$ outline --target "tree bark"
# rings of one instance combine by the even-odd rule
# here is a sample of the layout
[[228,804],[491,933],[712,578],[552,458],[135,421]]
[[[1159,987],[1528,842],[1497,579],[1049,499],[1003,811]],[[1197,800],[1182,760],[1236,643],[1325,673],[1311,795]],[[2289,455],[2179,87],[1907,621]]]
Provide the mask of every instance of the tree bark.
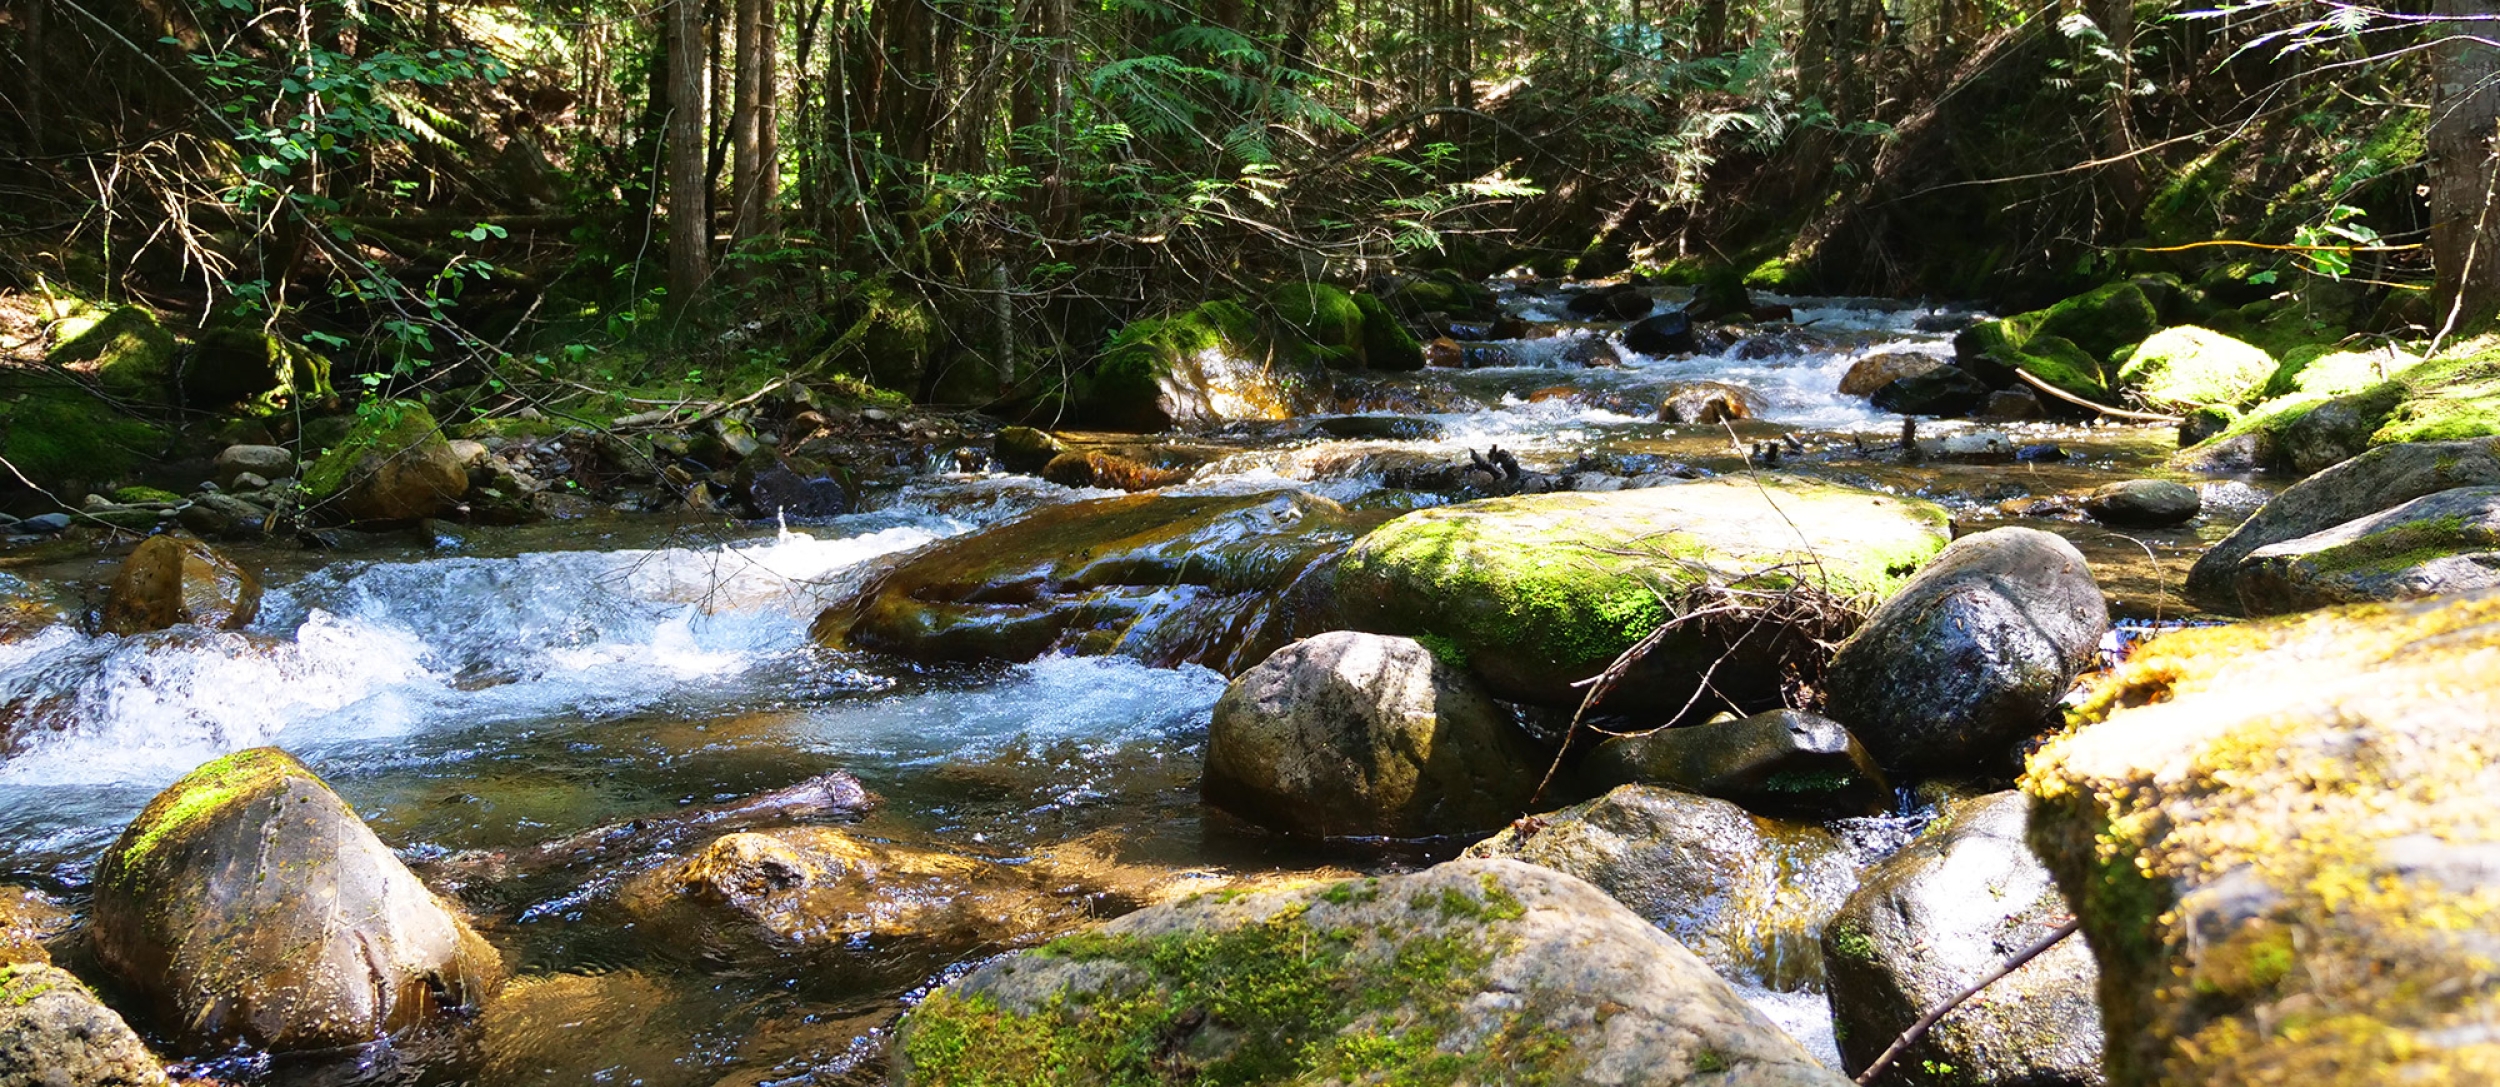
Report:
[[669,228],[669,307],[681,312],[698,297],[708,276],[709,203],[704,140],[705,102],[705,39],[700,0],[668,0],[669,78],[670,108],[667,125]]
[[733,247],[759,232],[761,215],[758,195],[761,148],[760,137],[761,85],[766,69],[762,45],[763,12],[770,0],[736,0],[734,15],[734,89],[729,124],[731,167],[731,243]]
[[[2500,209],[2493,208],[2495,131],[2500,128],[2500,49],[2471,39],[2493,23],[2449,22],[2437,24],[2434,32],[2443,36],[2432,52],[2435,89],[2428,139],[2431,217],[2430,242],[2436,275],[2436,299],[2443,328],[2452,325],[2472,326],[2491,318],[2500,307]],[[2500,15],[2500,0],[2434,0],[2433,14],[2449,20]]]
[[2132,231],[2145,199],[2144,171],[2135,156],[2137,145],[2132,122],[2132,102],[2129,88],[2134,84],[2133,47],[2135,32],[2135,9],[2133,0],[2094,0],[2090,14],[2105,34],[2115,58],[2109,81],[2112,87],[2102,123],[2102,156],[2110,161],[2102,173],[2120,209],[2123,221],[2115,224],[2121,236]]

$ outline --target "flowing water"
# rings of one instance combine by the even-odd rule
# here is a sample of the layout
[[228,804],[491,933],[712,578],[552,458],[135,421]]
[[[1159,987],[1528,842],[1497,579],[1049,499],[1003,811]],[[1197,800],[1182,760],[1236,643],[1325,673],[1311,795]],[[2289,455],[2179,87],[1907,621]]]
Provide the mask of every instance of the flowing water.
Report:
[[[1336,867],[1380,871],[1432,858],[1287,844],[1203,812],[1195,794],[1204,730],[1224,677],[1201,668],[1155,669],[1120,658],[1051,658],[1016,666],[930,666],[813,646],[808,621],[885,557],[994,525],[1044,504],[1096,496],[1009,475],[931,471],[853,516],[784,529],[647,519],[469,530],[463,538],[328,562],[302,552],[229,548],[271,587],[257,622],[239,633],[174,630],[121,639],[58,625],[0,647],[0,718],[27,740],[0,768],[0,883],[34,885],[77,905],[99,854],[154,792],[207,758],[254,745],[281,744],[317,770],[420,870],[605,824],[738,799],[838,768],[856,775],[885,801],[856,831],[872,838],[1069,874],[1071,910],[1105,916],[1193,884]],[[1588,370],[1559,361],[1573,338],[1609,334],[1591,325],[1505,345],[1516,367],[1378,378],[1367,395],[1418,411],[1439,433],[1398,439],[1329,440],[1305,422],[1244,424],[1168,444],[1204,465],[1183,492],[1304,488],[1352,504],[1416,505],[1438,498],[1382,491],[1381,474],[1402,465],[1450,463],[1496,443],[1536,469],[1747,471],[1744,446],[1791,435],[1789,469],[1944,502],[1968,528],[2021,522],[2065,533],[2083,547],[2125,614],[2173,614],[2185,562],[2263,498],[2246,483],[2205,484],[2216,513],[2173,533],[2117,533],[2072,520],[2015,518],[2005,506],[2152,471],[2175,441],[2166,430],[2033,424],[2009,428],[2023,443],[2060,446],[2064,455],[2013,465],[1906,464],[1856,451],[1897,438],[1899,422],[1835,391],[1850,362],[1880,349],[1950,353],[1944,337],[1911,331],[1917,310],[1857,300],[1795,299],[1803,332],[1714,355]],[[631,878],[695,841],[589,864],[453,882],[516,978],[457,1060],[367,1055],[360,1070],[275,1064],[246,1053],[201,1068],[236,1081],[703,1084],[862,1083],[877,1073],[878,1031],[911,992],[1017,942],[1016,934],[959,942],[861,939],[794,952],[700,928],[664,929],[618,903]],[[1730,426],[1672,427],[1626,413],[1643,389],[1704,377],[1756,391],[1760,418]],[[1768,967],[1735,979],[1813,1048],[1830,1053],[1829,1024],[1811,980]],[[73,604],[110,576],[113,555],[60,556],[0,564]],[[1904,818],[1845,827],[1861,862],[1894,848],[1916,824]],[[1535,322],[1560,318],[1558,298],[1511,290],[1504,304]]]

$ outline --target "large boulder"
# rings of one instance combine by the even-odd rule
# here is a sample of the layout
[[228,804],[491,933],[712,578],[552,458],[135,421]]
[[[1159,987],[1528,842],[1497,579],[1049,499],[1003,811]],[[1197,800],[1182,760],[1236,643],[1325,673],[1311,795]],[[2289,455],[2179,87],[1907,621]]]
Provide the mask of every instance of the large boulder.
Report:
[[1000,429],[993,438],[992,457],[1004,470],[1027,474],[1038,474],[1054,459],[1071,451],[1070,447],[1053,435],[1033,427],[1011,426]]
[[146,539],[122,562],[102,612],[102,627],[106,632],[126,636],[188,623],[216,629],[234,630],[244,628],[257,616],[262,591],[258,579],[207,544],[182,536],[158,535]]
[[2118,369],[2116,380],[2132,399],[2157,410],[2183,412],[2205,407],[2236,407],[2259,396],[2278,368],[2276,361],[2261,349],[2218,332],[2195,326],[2177,326],[2157,332],[2142,342]]
[[313,508],[340,519],[355,521],[400,521],[436,516],[450,510],[469,487],[468,473],[431,415],[420,404],[392,400],[370,408],[335,446],[329,449],[304,472],[303,481],[306,502]]
[[1663,785],[1736,802],[1749,810],[1782,816],[1863,816],[1881,813],[1892,801],[1891,789],[1870,754],[1837,722],[1798,710],[1775,710],[1740,719],[1731,716],[1688,727],[1662,729],[1611,738],[1589,753],[1580,768],[1583,779],[1603,789],[1626,784]]
[[1681,383],[1665,390],[1658,416],[1660,421],[1673,424],[1696,424],[1711,425],[1753,418],[1756,412],[1757,395],[1744,387],[1721,382],[1701,381]]
[[2077,727],[2033,756],[2022,787],[2035,801],[2028,837],[2076,912],[2100,967],[2108,1081],[2117,1087],[2197,1083],[2483,1083],[2500,1067],[2500,1041],[2488,1027],[2500,993],[2500,864],[2500,757],[2500,594],[2488,591],[2413,603],[2360,605],[2247,624],[2172,633],[2147,643],[2071,715]]
[[297,466],[294,455],[282,446],[238,444],[229,446],[220,452],[213,463],[214,478],[221,487],[233,488],[238,477],[248,474],[258,476],[265,480],[275,480],[294,477]]
[[[1338,627],[1414,637],[1457,654],[1500,698],[1548,704],[1576,704],[1586,691],[1580,686],[1691,603],[1732,587],[1773,591],[1795,588],[1857,603],[1888,595],[1946,542],[1947,516],[1934,504],[1784,477],[1700,480],[1633,491],[1549,494],[1483,500],[1407,513],[1356,541],[1335,569],[1330,584]],[[1727,623],[1695,622],[1679,626],[1623,678],[1608,706],[1683,705],[1716,661],[1712,685],[1741,703],[1775,701],[1777,660],[1795,659],[1803,632],[1731,612]],[[1763,606],[1766,596],[1720,601],[1739,610]]]
[[1841,380],[1839,391],[1842,395],[1866,397],[1871,396],[1894,381],[1919,375],[1951,364],[1948,360],[1931,355],[1914,352],[1893,351],[1869,355],[1854,362]]
[[[1866,1068],[1927,1010],[1979,982],[2012,956],[2046,937],[2069,916],[2068,906],[2026,844],[2028,798],[2011,791],[1954,802],[1910,845],[1865,873],[1860,885],[1822,935],[1827,987],[1840,1045],[1848,1067]],[[2085,941],[2070,937],[1964,1002],[1904,1053],[1881,1083],[1903,1087],[1965,1087],[1969,1085],[2088,1087],[2099,1084],[2102,1035],[2096,1000],[2097,973]]]
[[120,306],[89,316],[73,318],[54,331],[58,338],[45,357],[50,365],[90,372],[105,390],[121,397],[163,403],[173,394],[175,339],[149,311],[133,306]]
[[1373,370],[1410,371],[1422,369],[1425,363],[1421,341],[1400,322],[1383,301],[1373,294],[1359,291],[1351,297],[1363,318],[1363,336],[1365,364]]
[[1828,712],[1847,725],[1887,769],[1912,772],[1983,773],[2011,768],[2014,746],[2055,723],[2054,708],[2081,670],[2090,663],[2110,620],[2105,601],[2080,552],[2059,536],[2032,529],[2003,528],[1959,539],[1880,609],[1834,655],[1826,680]]
[[1502,707],[1466,672],[1437,660],[1428,648],[1410,639],[1347,631],[1324,634],[1290,644],[1235,679],[1215,706],[1209,731],[1203,788],[1209,801],[1251,821],[1310,836],[1411,838],[1492,831],[1523,812],[1550,764]]
[[1870,398],[1871,406],[1880,411],[1906,415],[1961,416],[1972,414],[1985,403],[1991,391],[1987,384],[1958,366],[1940,365],[1898,378],[1874,391]]
[[479,1007],[500,977],[500,958],[452,909],[430,892],[321,780],[276,748],[255,748],[205,764],[157,796],[105,854],[96,869],[91,928],[96,956],[156,1012],[165,1030],[194,1048],[217,1049],[238,1042],[279,1052],[353,1045]]
[[2286,489],[2196,561],[2185,580],[2188,593],[2209,603],[2223,604],[2233,600],[2230,583],[2242,560],[2262,547],[2312,535],[2433,493],[2457,488],[2500,485],[2500,439],[2470,439],[2461,441],[2399,444],[2378,448],[2321,472]]
[[1278,285],[1269,292],[1266,301],[1287,346],[1303,357],[1334,369],[1360,369],[1366,365],[1368,341],[1365,336],[1365,314],[1350,293],[1339,287],[1313,281],[1296,281]]
[[1429,1075],[1434,1082],[1845,1087],[1846,1079],[1822,1067],[1674,940],[1580,881],[1537,867],[1501,861],[1456,861],[1416,874],[1241,896],[1207,896],[1133,913],[1101,928],[986,965],[935,992],[901,1020],[892,1043],[890,1081],[902,1087],[1002,1082],[1356,1083]]
[[1687,353],[1695,350],[1697,343],[1691,317],[1679,310],[1645,318],[1627,327],[1622,334],[1625,347],[1640,354],[1659,356]]
[[1272,492],[1252,495],[1175,497],[1143,495],[1052,505],[979,534],[952,539],[900,558],[853,600],[825,610],[813,628],[820,643],[890,652],[924,661],[1025,660],[1058,651],[1129,656],[1159,665],[1195,663],[1237,674],[1286,641],[1276,593],[1379,516],[1353,513],[1326,499],[1299,492]]
[[333,395],[330,361],[314,351],[258,329],[220,328],[201,331],[180,363],[177,383],[185,403],[204,408],[226,407],[241,402],[262,410],[303,404]]
[[1954,345],[1960,365],[1997,385],[2010,384],[2017,370],[2072,395],[2107,404],[2120,352],[2146,339],[2160,326],[2158,312],[2139,284],[2122,281],[2067,299],[2045,309],[1976,324],[1957,334]]
[[1135,320],[1120,330],[1075,390],[1079,414],[1098,425],[1123,430],[1154,431],[1177,425],[1246,420],[1276,420],[1316,413],[1328,404],[1326,368],[1295,353],[1280,358],[1278,345],[1255,314],[1236,302],[1217,300],[1171,316]]
[[2327,530],[2259,548],[2238,564],[2230,583],[2245,614],[2273,615],[2341,604],[2405,599],[2500,587],[2500,487],[2466,487],[2435,493]]
[[47,964],[0,965],[0,1087],[166,1087],[170,1082],[163,1068],[132,1029],[72,974]]
[[1722,974],[1781,989],[1806,988],[1821,976],[1820,934],[1855,885],[1855,868],[1841,842],[1820,827],[1760,819],[1727,802],[1667,788],[1633,785],[1618,788],[1597,799],[1525,820],[1466,850],[1465,857],[1521,860],[1586,880],[1649,922],[1667,931]]
[[625,905],[651,928],[667,930],[675,907],[690,908],[712,920],[729,919],[749,935],[785,948],[841,948],[862,941],[920,941],[956,948],[1023,944],[1079,923],[1086,916],[1081,901],[1043,893],[1024,873],[997,862],[867,838],[836,827],[802,826],[733,833],[715,839],[688,858],[634,882],[621,895]]

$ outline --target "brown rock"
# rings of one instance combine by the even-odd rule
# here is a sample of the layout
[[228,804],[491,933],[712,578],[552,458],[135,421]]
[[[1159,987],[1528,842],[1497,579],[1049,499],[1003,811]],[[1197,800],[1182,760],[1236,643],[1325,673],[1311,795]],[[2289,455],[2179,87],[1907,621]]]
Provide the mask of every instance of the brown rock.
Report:
[[102,614],[105,631],[126,636],[188,623],[230,630],[246,627],[257,614],[262,588],[253,576],[204,543],[187,537],[160,535],[147,539],[122,564]]
[[1869,356],[1856,362],[1842,379],[1839,390],[1843,395],[1869,396],[1896,380],[1929,372],[1948,364],[1947,360],[1930,355],[1907,352],[1890,352]]
[[1185,480],[1188,473],[1154,467],[1131,459],[1099,452],[1071,452],[1055,456],[1040,470],[1042,478],[1053,483],[1074,488],[1094,487],[1136,492],[1177,484]]
[[1659,411],[1659,421],[1678,424],[1710,424],[1753,418],[1753,393],[1741,387],[1717,382],[1694,382],[1675,386],[1667,391]]

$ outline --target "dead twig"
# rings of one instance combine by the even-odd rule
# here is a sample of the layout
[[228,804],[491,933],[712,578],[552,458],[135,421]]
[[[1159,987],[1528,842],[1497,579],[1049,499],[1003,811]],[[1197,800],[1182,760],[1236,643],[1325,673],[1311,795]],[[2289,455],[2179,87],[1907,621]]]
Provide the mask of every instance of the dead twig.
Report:
[[1960,992],[1933,1006],[1897,1037],[1889,1047],[1853,1081],[1861,1087],[1871,1084],[1894,1064],[1905,1051],[1923,1037],[1941,1019],[1990,985],[2018,969],[2076,932],[2079,927],[2079,919],[2069,919],[2041,940],[2010,958],[1988,974]]

